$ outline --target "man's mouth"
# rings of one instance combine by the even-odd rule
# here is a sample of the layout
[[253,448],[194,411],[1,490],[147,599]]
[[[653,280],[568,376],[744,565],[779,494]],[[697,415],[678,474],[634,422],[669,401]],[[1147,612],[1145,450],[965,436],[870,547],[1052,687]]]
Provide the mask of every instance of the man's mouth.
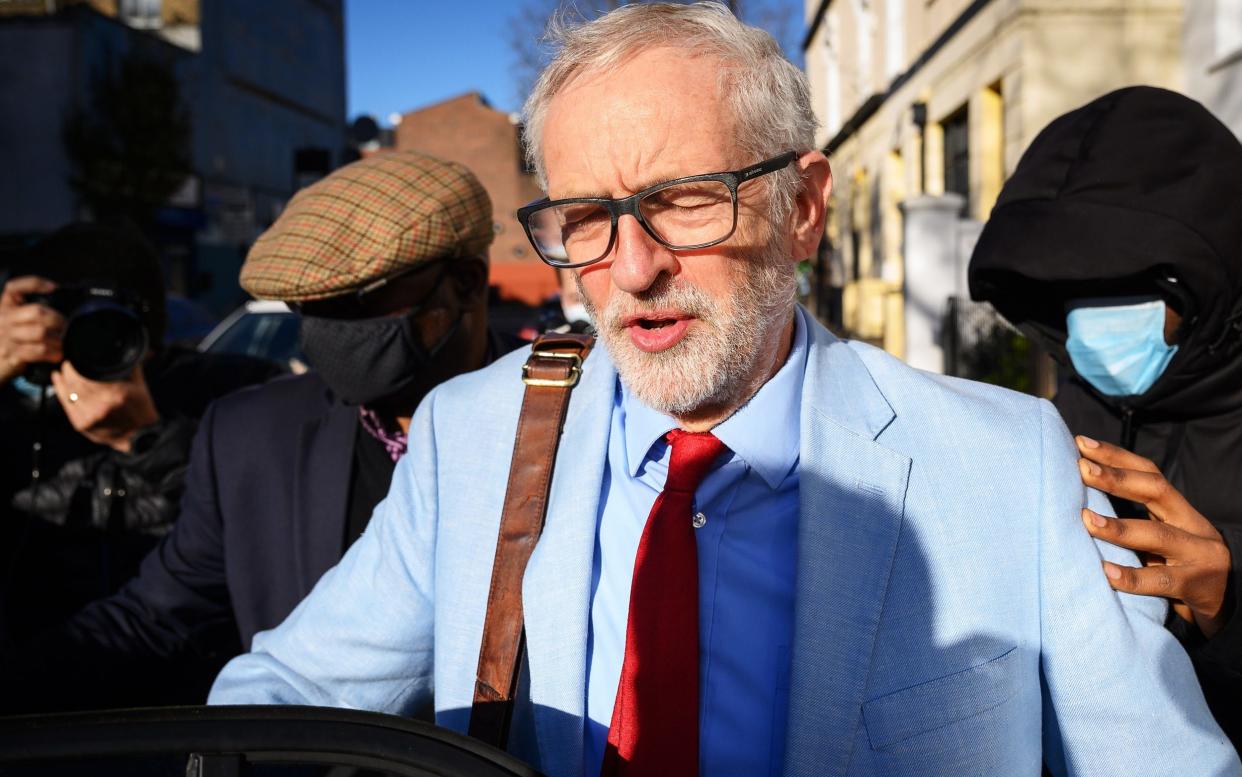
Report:
[[632,343],[640,350],[647,352],[655,352],[664,351],[683,339],[694,319],[688,313],[658,312],[644,315],[628,316],[623,320],[623,326],[628,332]]
[[644,329],[650,330],[663,328],[676,323],[677,319],[644,319],[637,320],[636,324]]

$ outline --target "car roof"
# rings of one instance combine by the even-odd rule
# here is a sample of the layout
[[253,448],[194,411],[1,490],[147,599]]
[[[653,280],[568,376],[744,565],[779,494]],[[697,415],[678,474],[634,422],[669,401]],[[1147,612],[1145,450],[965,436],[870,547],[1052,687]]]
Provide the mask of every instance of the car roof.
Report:
[[284,313],[291,312],[290,308],[285,302],[277,300],[252,300],[245,303],[246,312],[257,313]]

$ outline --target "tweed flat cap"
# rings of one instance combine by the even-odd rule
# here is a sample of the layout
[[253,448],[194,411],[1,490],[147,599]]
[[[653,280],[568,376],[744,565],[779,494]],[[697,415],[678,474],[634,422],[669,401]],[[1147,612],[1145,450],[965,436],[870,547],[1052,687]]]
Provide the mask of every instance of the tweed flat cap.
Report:
[[302,301],[322,299],[361,289],[372,282],[399,274],[432,259],[471,256],[485,258],[494,235],[491,200],[475,176],[465,166],[411,151],[383,152],[343,167],[296,194],[278,219],[253,245],[240,272],[240,285],[257,298]]

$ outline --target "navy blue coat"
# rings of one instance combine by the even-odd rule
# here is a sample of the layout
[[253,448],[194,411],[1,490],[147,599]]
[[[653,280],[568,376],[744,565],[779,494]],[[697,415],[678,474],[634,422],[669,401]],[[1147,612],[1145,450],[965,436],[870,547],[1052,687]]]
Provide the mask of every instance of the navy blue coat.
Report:
[[350,478],[358,411],[339,402],[316,375],[289,376],[232,394],[211,406],[202,419],[193,448],[181,515],[170,534],[144,559],[139,574],[114,595],[90,604],[56,631],[6,656],[0,676],[0,709],[25,710],[163,703],[201,703],[215,670],[229,657],[249,648],[254,633],[278,625],[343,553]]

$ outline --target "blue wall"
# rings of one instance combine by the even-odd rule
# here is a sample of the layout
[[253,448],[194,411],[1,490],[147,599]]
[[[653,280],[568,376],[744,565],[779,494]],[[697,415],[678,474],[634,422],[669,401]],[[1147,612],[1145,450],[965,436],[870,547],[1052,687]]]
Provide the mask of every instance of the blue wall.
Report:
[[[342,0],[202,0],[199,51],[194,53],[81,7],[50,17],[0,18],[0,235],[45,233],[77,218],[77,206],[68,182],[71,171],[63,149],[62,126],[73,105],[87,105],[94,74],[116,62],[133,47],[144,47],[174,62],[193,123],[193,162],[200,181],[201,214],[187,220],[202,227],[170,239],[184,241],[169,280],[186,282],[190,296],[203,296],[220,315],[244,297],[236,283],[236,271],[250,243],[272,222],[295,191],[294,150],[301,148],[327,149],[333,166],[339,166],[346,145],[344,24]],[[208,281],[210,288],[196,288],[195,279]]]

